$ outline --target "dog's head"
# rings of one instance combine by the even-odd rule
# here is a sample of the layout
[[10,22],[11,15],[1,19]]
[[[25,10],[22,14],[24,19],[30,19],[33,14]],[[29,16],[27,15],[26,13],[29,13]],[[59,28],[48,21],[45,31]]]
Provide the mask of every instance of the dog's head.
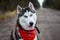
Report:
[[21,25],[23,29],[28,30],[33,30],[35,27],[37,19],[36,12],[36,11],[32,3],[30,1],[28,7],[24,8],[21,8],[18,4],[17,8],[18,18],[19,21],[18,21],[20,25]]

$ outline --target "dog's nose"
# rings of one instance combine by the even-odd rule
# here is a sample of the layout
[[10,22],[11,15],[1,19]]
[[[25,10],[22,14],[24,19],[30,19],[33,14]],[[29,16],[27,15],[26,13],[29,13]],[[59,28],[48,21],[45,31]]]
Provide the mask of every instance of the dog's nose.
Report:
[[30,24],[31,27],[33,24],[33,22],[28,23]]

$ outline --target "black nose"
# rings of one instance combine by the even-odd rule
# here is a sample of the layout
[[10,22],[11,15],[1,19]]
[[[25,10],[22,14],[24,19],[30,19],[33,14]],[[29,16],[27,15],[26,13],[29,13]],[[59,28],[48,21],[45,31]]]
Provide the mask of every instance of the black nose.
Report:
[[31,27],[33,24],[33,22],[28,23],[30,24]]

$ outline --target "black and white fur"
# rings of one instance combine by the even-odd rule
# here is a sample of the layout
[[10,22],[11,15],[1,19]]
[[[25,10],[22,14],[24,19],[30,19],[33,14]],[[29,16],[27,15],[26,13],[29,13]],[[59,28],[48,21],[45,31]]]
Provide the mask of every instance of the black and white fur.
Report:
[[[18,36],[20,35],[18,31],[16,31],[20,29],[18,28],[21,28],[25,30],[33,30],[35,27],[39,33],[40,33],[37,27],[36,26],[37,18],[36,11],[32,3],[30,1],[28,7],[24,8],[21,8],[18,4],[17,8],[17,12],[18,16],[17,23],[19,26],[14,29],[11,33],[11,40],[24,40],[20,37],[22,36]],[[34,39],[34,40],[38,40],[37,33]]]

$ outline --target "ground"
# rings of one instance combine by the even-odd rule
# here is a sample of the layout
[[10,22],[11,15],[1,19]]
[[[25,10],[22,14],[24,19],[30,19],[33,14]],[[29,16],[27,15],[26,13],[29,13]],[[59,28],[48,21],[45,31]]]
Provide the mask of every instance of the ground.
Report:
[[[37,25],[39,29],[41,32],[41,33],[37,35],[39,35],[39,39],[42,40],[60,40],[60,34],[59,36],[60,32],[60,11],[51,9],[43,8],[41,8],[37,10],[37,14],[38,18]],[[1,24],[0,22],[0,40],[9,40],[11,31],[15,28],[15,25],[14,25],[16,21],[16,17],[12,17],[14,18],[9,19],[3,23]]]

